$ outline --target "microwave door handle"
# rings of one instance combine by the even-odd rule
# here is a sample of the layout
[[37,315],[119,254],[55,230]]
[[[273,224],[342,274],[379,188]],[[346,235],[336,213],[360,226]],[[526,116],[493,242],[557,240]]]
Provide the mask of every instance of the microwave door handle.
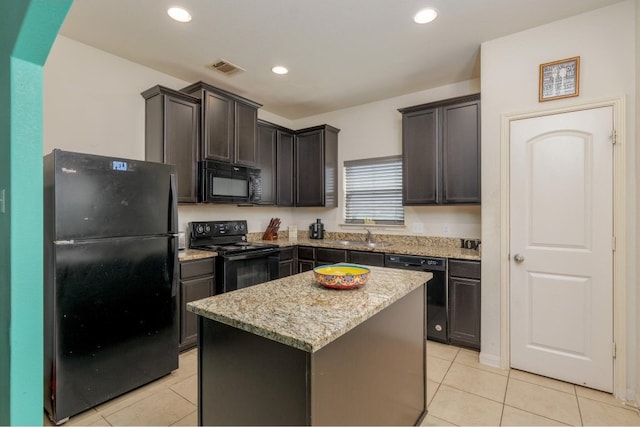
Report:
[[255,198],[255,185],[256,187],[255,177],[251,175],[249,175],[248,180],[248,187],[249,202],[253,202]]

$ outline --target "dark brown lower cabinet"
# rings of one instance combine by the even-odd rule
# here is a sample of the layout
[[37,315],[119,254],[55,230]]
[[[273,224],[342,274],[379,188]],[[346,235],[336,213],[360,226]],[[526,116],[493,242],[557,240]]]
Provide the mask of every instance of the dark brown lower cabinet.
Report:
[[214,272],[214,258],[205,259],[190,261],[185,261],[180,263],[180,325],[179,350],[181,351],[195,346],[197,342],[197,315],[186,310],[186,303],[214,295],[215,291]]
[[294,258],[294,247],[289,247],[287,248],[283,248],[280,250],[279,273],[279,278],[290,276],[296,274]]
[[384,267],[384,253],[371,252],[363,251],[349,251],[349,262],[354,264],[376,266]]
[[342,249],[322,248],[316,248],[316,266],[322,265],[333,264],[347,261],[347,250]]
[[300,273],[307,271],[313,270],[315,266],[315,247],[297,246],[297,262],[298,268],[297,272]]
[[481,285],[480,276],[481,269],[479,261],[457,260],[449,259],[448,295],[449,302],[449,336],[451,344],[480,350]]

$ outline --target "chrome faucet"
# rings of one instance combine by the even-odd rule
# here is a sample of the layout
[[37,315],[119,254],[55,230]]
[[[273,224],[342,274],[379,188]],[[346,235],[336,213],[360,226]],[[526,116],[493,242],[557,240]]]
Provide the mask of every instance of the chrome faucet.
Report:
[[366,239],[367,244],[370,244],[371,242],[371,231],[367,228],[365,228],[365,229],[367,233],[367,241]]

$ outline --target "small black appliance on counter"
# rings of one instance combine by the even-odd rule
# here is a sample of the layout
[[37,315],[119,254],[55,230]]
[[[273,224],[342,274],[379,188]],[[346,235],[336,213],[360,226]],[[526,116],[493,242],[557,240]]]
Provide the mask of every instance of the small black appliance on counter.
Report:
[[310,224],[309,229],[309,238],[312,239],[323,239],[324,237],[324,226],[320,219],[317,219],[315,223]]

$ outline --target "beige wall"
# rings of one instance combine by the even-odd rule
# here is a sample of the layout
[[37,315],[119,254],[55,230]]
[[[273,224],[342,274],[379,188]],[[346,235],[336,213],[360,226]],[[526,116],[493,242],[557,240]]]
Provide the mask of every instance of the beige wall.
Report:
[[59,35],[52,48],[44,68],[44,154],[56,148],[93,154],[140,159],[144,159],[144,100],[139,93],[157,84],[174,88],[185,87],[188,83]]
[[[619,130],[626,134],[627,164],[627,201],[624,207],[628,220],[628,241],[626,251],[628,295],[633,297],[627,308],[629,312],[626,324],[629,346],[627,350],[628,363],[627,378],[629,389],[620,391],[630,397],[630,391],[635,389],[637,358],[636,340],[637,333],[635,289],[637,285],[637,195],[635,175],[636,167],[636,106],[635,83],[636,74],[635,23],[635,0],[630,0],[615,5],[491,41],[482,44],[481,68],[482,118],[482,238],[483,244],[482,265],[482,342],[481,361],[497,365],[506,362],[501,339],[501,272],[506,261],[503,255],[502,241],[509,238],[501,234],[506,220],[501,211],[501,195],[506,182],[502,181],[500,165],[501,153],[501,120],[505,115],[554,109],[614,98],[624,97],[627,128]],[[538,64],[574,56],[581,56],[580,97],[538,103]]]

